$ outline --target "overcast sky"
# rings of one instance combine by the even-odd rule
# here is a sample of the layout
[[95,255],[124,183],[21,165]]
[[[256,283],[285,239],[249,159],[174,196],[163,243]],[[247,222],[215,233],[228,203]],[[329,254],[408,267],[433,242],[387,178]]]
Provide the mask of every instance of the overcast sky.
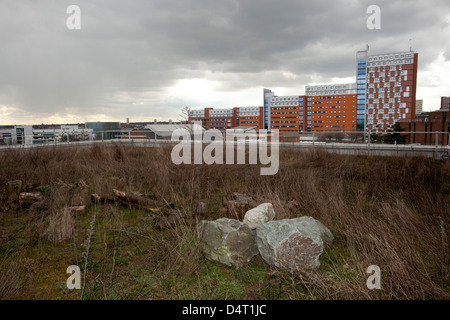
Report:
[[[361,1],[353,0],[326,1],[286,0],[78,0],[0,0],[0,124],[73,123],[91,121],[143,121],[180,119],[181,108],[252,106],[262,105],[262,88],[270,88],[278,95],[300,95],[305,93],[305,85],[354,82],[356,70],[355,54],[369,44],[371,54],[406,51],[410,48],[419,53],[418,99],[424,99],[424,110],[438,110],[441,96],[450,96],[450,4],[448,0]],[[365,24],[368,18],[367,7],[374,4],[381,8],[381,30],[369,30]],[[70,15],[65,12],[70,4],[81,8],[81,30],[68,30],[66,22]]]

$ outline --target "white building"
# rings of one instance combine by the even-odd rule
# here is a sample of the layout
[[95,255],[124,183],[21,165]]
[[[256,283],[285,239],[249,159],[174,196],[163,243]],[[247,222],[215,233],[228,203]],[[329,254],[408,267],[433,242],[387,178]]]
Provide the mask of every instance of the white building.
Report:
[[6,126],[0,127],[0,145],[28,145],[42,143],[67,142],[84,141],[88,140],[92,137],[93,131],[92,129],[79,128],[78,125],[63,125],[55,129],[35,129],[30,125],[26,125],[22,126]]
[[20,144],[18,145],[32,144],[33,140],[32,125],[26,125],[24,126],[6,126],[0,129],[0,145],[15,145]]
[[93,129],[80,128],[76,125],[61,125],[60,129],[33,129],[33,137],[32,144],[55,142],[70,142],[85,141],[92,140],[93,133]]

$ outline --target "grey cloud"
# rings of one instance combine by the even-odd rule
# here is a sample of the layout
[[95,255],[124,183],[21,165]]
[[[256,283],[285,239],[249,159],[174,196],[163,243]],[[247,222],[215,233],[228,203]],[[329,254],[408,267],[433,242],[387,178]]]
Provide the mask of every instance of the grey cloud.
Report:
[[[216,89],[222,92],[234,92],[257,87],[286,87],[295,92],[312,81],[314,75],[322,79],[355,76],[355,51],[364,49],[366,42],[376,52],[409,50],[409,38],[413,38],[413,48],[420,53],[419,68],[426,68],[444,51],[448,59],[448,40],[450,33],[448,22],[450,11],[446,0],[424,1],[417,0],[391,1],[378,1],[382,15],[382,30],[368,30],[365,25],[368,15],[365,10],[373,1],[343,0],[339,1],[239,0],[120,1],[116,0],[82,1],[23,1],[5,0],[0,3],[0,38],[2,45],[0,56],[0,104],[13,104],[28,112],[47,116],[57,113],[88,115],[104,113],[122,119],[128,114],[144,118],[175,118],[179,112],[178,108],[186,105],[181,97],[175,99],[165,96],[166,89],[176,84],[181,79],[208,77],[219,84]],[[82,30],[70,31],[65,26],[66,8],[72,4],[80,5],[82,12]],[[282,72],[294,73],[295,78],[287,77]]]

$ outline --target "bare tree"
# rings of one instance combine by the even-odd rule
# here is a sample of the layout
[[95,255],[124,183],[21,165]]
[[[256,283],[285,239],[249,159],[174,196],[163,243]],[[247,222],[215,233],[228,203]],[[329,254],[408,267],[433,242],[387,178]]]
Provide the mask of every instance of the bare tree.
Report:
[[191,124],[189,122],[190,108],[186,106],[181,109],[181,113],[178,120],[180,123],[180,128],[183,128],[187,130],[191,135],[192,137],[193,133],[193,128]]

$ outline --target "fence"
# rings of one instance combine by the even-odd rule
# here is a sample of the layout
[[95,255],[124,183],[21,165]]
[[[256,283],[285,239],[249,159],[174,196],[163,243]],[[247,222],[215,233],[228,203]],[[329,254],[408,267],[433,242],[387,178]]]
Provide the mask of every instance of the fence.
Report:
[[[314,132],[299,134],[287,134],[279,133],[279,142],[330,142],[347,143],[386,144],[403,144],[442,145],[450,145],[450,133],[439,131],[432,132],[404,131],[383,132],[379,134],[373,133],[369,131],[364,132],[348,131],[328,131],[318,132]],[[168,141],[168,139],[158,139],[154,133],[152,138],[143,134],[130,134],[130,132],[108,131],[101,131],[95,132],[91,130],[83,130],[71,132],[46,131],[44,132],[37,130],[32,134],[18,133],[9,135],[0,133],[0,147],[25,147],[31,145],[47,145],[70,144],[104,141],[135,142],[153,141],[158,142]],[[425,143],[415,142],[422,135],[424,138]]]
[[[343,154],[362,155],[397,156],[417,156],[430,157],[440,160],[448,160],[450,156],[450,147],[448,144],[449,133],[445,132],[435,132],[431,134],[436,136],[434,145],[424,145],[418,144],[399,143],[391,137],[407,136],[412,133],[417,134],[420,132],[387,132],[381,135],[381,137],[391,135],[389,139],[381,139],[374,142],[371,134],[360,132],[334,132],[316,132],[309,134],[298,135],[299,141],[289,142],[283,141],[279,141],[279,146],[283,148],[308,149],[322,150],[327,152]],[[66,133],[59,138],[47,139],[43,141],[29,143],[33,141],[31,136],[20,136],[16,141],[29,142],[18,144],[0,145],[0,151],[7,151],[13,149],[22,149],[36,147],[49,147],[53,146],[66,147],[86,147],[98,143],[109,143],[132,144],[139,147],[157,147],[177,144],[178,142],[165,139],[150,139],[143,136],[130,135],[126,133],[119,133],[116,131],[106,131],[102,132],[91,132],[87,135],[83,134],[77,136]],[[241,140],[240,143],[266,143],[270,145],[274,143],[273,141],[266,141],[257,139]],[[438,145],[443,133],[446,137],[447,145]],[[226,142],[234,144],[234,140]],[[430,135],[430,132],[422,132],[427,134]]]

